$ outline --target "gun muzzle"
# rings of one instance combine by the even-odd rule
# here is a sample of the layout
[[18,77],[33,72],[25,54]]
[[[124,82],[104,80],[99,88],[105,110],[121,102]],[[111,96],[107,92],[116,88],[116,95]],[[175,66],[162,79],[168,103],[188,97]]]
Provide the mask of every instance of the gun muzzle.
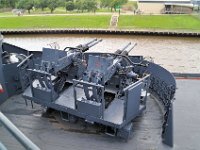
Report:
[[91,41],[85,44],[82,45],[87,45],[87,46],[91,44],[96,41],[97,41],[97,38],[96,38]]
[[97,41],[92,43],[89,45],[88,46],[89,48],[96,45],[97,44],[103,41],[104,40],[101,39],[97,40]]
[[128,57],[128,55],[131,51],[132,50],[134,49],[137,44],[136,42],[135,44],[128,49],[126,49],[120,54],[125,55],[127,55]]
[[131,43],[130,41],[127,45],[122,48],[117,50],[118,51],[113,52],[116,54],[120,54],[125,50],[131,45]]
[[90,48],[103,41],[102,40],[102,39],[99,40],[95,39],[91,41],[86,44],[82,45],[79,45],[78,48],[79,48],[83,51],[81,52],[87,52],[85,51],[89,50],[89,48]]

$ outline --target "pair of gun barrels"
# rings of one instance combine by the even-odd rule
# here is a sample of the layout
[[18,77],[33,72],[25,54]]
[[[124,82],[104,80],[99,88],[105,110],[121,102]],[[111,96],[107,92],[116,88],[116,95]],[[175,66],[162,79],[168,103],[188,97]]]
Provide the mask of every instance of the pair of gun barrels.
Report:
[[[90,48],[94,46],[103,41],[102,39],[94,39],[89,42],[85,44],[81,44],[76,47],[77,48],[81,50],[82,52],[86,52]],[[131,52],[130,51],[134,49],[134,47],[138,44],[136,43],[132,45],[132,43],[130,42],[122,48],[115,51],[114,54],[123,55],[127,55]]]

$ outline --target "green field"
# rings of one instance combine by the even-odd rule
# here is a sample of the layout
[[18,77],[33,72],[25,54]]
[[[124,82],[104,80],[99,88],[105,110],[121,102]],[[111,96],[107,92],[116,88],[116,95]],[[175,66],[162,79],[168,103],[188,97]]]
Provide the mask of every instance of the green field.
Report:
[[71,16],[23,16],[17,17],[19,16],[13,17],[0,17],[0,28],[3,29],[17,29],[40,28],[108,28],[110,23],[110,20],[111,16],[109,15],[81,15],[83,16],[78,15],[75,15]]
[[[61,15],[47,16],[43,15],[39,16],[19,16],[21,17],[16,16],[0,17],[0,29],[17,29],[40,28],[109,28],[110,21],[111,15],[95,15],[91,14],[89,15],[84,14],[86,15]],[[121,29],[148,29],[175,30],[183,30],[196,31],[200,31],[200,17],[196,16],[188,15],[122,15],[119,17],[118,28]]]
[[147,29],[157,29],[176,30],[200,30],[200,18],[196,17],[198,16],[186,15],[139,15],[133,16],[123,15],[125,16],[120,16],[119,20],[118,27],[124,29],[132,29],[136,28]]

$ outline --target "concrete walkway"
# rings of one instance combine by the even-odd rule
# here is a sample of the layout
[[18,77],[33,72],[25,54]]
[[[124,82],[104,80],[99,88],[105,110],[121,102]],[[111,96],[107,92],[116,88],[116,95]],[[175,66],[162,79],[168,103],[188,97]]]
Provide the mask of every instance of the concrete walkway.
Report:
[[116,14],[116,13],[112,15],[110,22],[110,29],[117,29],[118,26],[119,14]]

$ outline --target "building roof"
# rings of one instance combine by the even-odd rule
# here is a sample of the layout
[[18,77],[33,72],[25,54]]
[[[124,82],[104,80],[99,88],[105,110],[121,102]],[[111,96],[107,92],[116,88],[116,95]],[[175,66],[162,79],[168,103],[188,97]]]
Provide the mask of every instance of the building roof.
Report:
[[165,3],[165,5],[169,5],[178,6],[189,7],[193,8],[195,6],[193,4],[183,3],[173,3],[169,2],[171,3],[167,2],[169,3]]
[[147,3],[185,3],[190,4],[191,2],[191,0],[138,0],[138,2]]

